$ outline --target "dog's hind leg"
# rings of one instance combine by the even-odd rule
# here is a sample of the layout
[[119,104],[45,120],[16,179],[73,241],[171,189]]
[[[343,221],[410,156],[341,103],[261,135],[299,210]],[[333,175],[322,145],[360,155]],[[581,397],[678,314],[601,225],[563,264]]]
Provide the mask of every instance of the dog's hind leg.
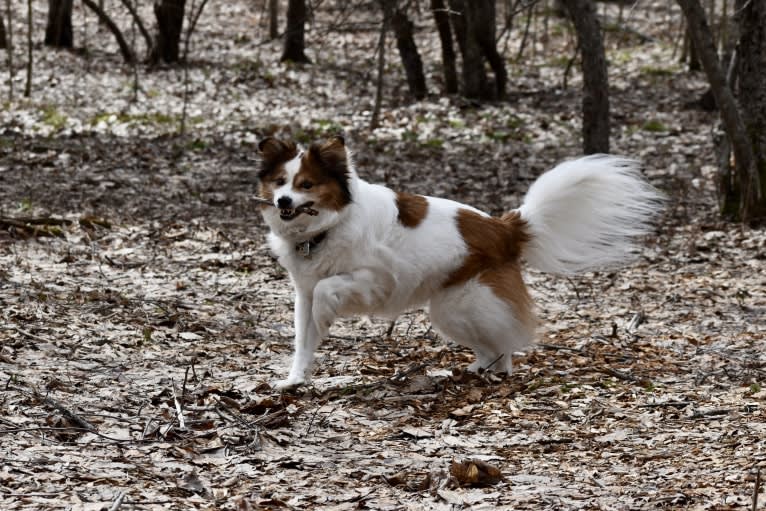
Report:
[[434,327],[444,335],[457,343],[472,349],[476,355],[476,361],[467,368],[471,371],[489,369],[496,372],[512,372],[512,354],[529,346],[534,337],[535,321],[528,295],[516,266],[510,265],[499,268],[487,270],[464,283],[448,287],[433,297],[430,303],[430,315]]

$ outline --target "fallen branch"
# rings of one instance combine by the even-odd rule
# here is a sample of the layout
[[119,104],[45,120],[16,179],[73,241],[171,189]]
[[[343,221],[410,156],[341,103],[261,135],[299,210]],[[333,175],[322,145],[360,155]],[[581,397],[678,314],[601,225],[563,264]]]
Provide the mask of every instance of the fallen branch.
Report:
[[109,509],[109,511],[117,511],[120,507],[126,495],[126,491],[121,491],[118,495]]
[[22,231],[29,235],[47,237],[63,237],[63,233],[60,226],[65,225],[70,225],[72,221],[65,219],[44,217],[42,218],[18,218],[0,217],[0,228],[8,230],[13,229]]
[[59,402],[49,397],[43,397],[36,391],[34,391],[35,397],[41,400],[46,404],[62,413],[65,417],[80,428],[92,432],[96,432],[96,427]]
[[393,384],[400,383],[410,375],[432,364],[435,360],[430,360],[426,362],[414,365],[401,372],[396,373],[390,377],[379,381],[362,384],[359,384],[331,387],[325,390],[321,394],[321,396],[325,396],[334,392],[341,392],[342,394],[353,393],[363,390],[370,391],[382,387],[387,384],[391,383]]
[[48,339],[38,336],[20,328],[15,326],[11,326],[7,328],[16,331],[24,336],[34,340],[47,343],[50,342]]

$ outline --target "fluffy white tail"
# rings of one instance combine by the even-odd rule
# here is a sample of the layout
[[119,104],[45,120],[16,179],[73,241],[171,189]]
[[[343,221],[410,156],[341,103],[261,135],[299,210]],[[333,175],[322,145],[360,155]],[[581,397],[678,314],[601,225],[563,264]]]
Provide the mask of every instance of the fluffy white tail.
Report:
[[530,187],[519,210],[523,219],[528,222],[531,239],[523,250],[523,256],[530,265],[546,272],[568,275],[590,270],[615,267],[636,257],[636,237],[650,232],[651,223],[662,208],[663,196],[645,180],[636,161],[609,155],[592,155],[560,164],[542,175]]

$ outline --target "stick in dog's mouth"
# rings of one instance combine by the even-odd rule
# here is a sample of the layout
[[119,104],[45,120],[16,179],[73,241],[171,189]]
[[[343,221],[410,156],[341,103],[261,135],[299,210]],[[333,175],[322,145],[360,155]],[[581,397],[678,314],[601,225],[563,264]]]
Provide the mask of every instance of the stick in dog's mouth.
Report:
[[[290,208],[280,209],[280,216],[287,218],[293,218],[301,213],[305,213],[311,216],[316,216],[319,212],[311,207],[315,202],[308,202],[295,208]],[[271,200],[259,197],[254,197],[253,200],[258,204],[266,205],[276,207]]]

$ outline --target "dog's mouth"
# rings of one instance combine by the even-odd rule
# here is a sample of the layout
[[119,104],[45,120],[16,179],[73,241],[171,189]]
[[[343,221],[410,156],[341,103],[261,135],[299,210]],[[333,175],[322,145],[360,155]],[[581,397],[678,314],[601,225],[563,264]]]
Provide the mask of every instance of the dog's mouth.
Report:
[[280,219],[284,221],[290,221],[304,213],[311,213],[315,211],[310,208],[314,203],[313,201],[309,201],[295,208],[279,208],[280,215]]

